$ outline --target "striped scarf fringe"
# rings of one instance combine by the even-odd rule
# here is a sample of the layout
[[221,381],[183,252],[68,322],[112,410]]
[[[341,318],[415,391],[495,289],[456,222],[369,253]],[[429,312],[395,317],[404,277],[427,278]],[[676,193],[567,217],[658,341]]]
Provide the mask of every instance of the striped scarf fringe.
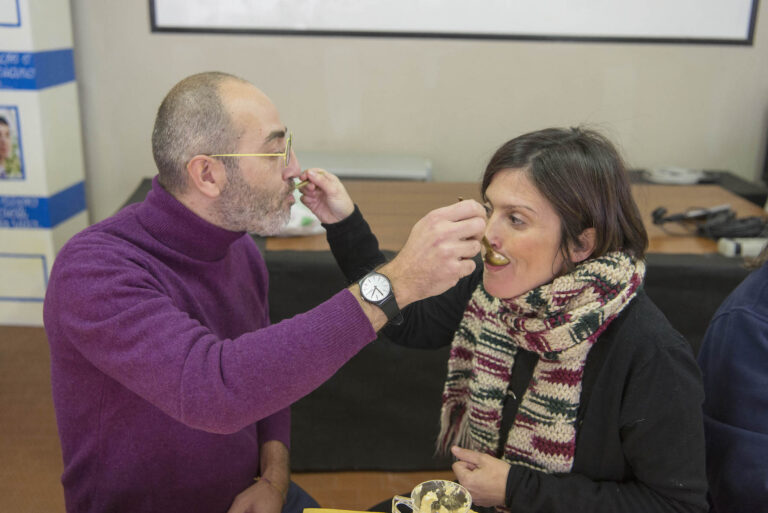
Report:
[[599,336],[636,294],[645,274],[645,264],[622,252],[614,252],[582,263],[573,271],[516,298],[504,300],[490,296],[480,284],[473,294],[453,341],[449,358],[437,444],[438,452],[447,453],[453,444],[496,456],[499,447],[502,410],[508,390],[515,356],[519,348],[537,353],[539,358],[504,445],[502,460],[547,473],[566,473],[571,471],[575,452],[576,420],[579,406],[584,366],[589,351]]

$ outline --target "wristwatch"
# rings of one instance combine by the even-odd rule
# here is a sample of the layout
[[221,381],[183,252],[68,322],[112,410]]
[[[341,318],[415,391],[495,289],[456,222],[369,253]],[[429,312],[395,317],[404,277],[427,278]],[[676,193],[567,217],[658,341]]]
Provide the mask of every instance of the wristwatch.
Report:
[[361,295],[364,300],[381,308],[386,315],[389,322],[395,325],[399,325],[404,321],[400,310],[393,293],[390,280],[384,275],[373,270],[358,282]]

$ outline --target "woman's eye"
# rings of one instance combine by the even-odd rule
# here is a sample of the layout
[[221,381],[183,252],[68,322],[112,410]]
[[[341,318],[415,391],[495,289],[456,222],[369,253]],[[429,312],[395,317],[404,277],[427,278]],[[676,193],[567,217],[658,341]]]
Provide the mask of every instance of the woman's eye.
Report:
[[491,206],[484,204],[483,207],[485,210],[487,216],[489,216],[492,214],[493,210]]
[[520,218],[514,215],[509,215],[509,219],[512,223],[513,224],[523,224],[523,220]]

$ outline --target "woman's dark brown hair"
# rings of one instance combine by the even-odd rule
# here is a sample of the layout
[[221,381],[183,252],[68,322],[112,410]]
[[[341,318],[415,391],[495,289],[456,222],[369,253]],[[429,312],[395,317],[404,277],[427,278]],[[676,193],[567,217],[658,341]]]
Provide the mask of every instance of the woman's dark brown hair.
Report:
[[550,128],[518,136],[502,145],[492,157],[483,176],[481,188],[483,197],[494,176],[500,171],[516,169],[526,172],[537,189],[553,206],[561,221],[561,249],[570,267],[570,246],[580,247],[579,237],[586,228],[595,228],[595,247],[590,257],[598,257],[615,250],[621,250],[641,259],[648,245],[648,237],[632,195],[629,179],[623,160],[612,143],[600,134],[592,130],[580,128]]

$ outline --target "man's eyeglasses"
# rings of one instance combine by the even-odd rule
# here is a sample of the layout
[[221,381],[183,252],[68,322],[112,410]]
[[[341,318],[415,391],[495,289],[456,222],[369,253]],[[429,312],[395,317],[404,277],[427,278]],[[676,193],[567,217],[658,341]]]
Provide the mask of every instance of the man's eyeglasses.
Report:
[[212,157],[283,157],[284,161],[284,166],[288,167],[291,158],[292,140],[292,133],[289,133],[287,137],[285,151],[282,153],[256,153],[234,154],[219,154],[209,155]]

